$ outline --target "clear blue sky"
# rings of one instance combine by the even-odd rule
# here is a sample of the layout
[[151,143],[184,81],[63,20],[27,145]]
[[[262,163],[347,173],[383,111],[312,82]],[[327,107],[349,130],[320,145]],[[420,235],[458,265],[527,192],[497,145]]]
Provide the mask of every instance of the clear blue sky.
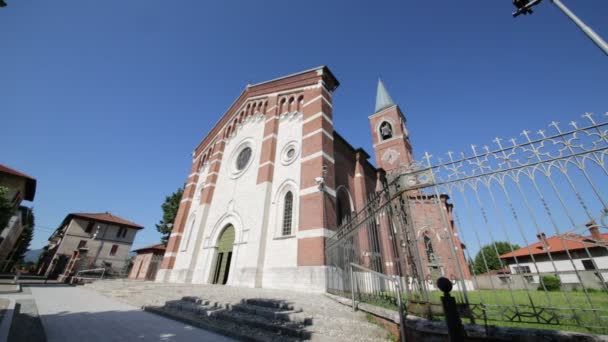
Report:
[[[608,59],[548,0],[533,15],[513,19],[511,0],[443,1],[174,1],[139,0],[121,1],[9,1],[9,6],[0,10],[0,162],[38,178],[37,194],[34,203],[37,225],[32,248],[40,248],[67,213],[110,211],[147,227],[137,237],[134,248],[159,241],[154,225],[161,217],[160,206],[166,196],[184,183],[191,163],[190,152],[249,82],[256,83],[320,65],[328,65],[341,82],[334,99],[335,128],[353,144],[372,151],[367,117],[374,109],[376,81],[381,75],[391,95],[406,113],[417,158],[426,150],[436,155],[449,151],[467,150],[470,144],[489,144],[494,137],[518,137],[523,128],[536,130],[555,120],[568,123],[587,111],[600,114],[608,111]],[[599,33],[608,39],[608,2],[604,0],[564,0],[568,5]]]

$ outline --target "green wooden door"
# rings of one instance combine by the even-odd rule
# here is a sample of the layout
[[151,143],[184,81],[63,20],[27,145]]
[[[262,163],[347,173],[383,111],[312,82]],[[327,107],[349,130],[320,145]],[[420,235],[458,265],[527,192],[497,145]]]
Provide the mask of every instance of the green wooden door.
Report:
[[218,249],[217,251],[218,255],[216,259],[216,265],[213,280],[213,284],[226,284],[228,277],[230,269],[230,265],[232,257],[232,250],[234,242],[235,234],[234,228],[231,224],[225,228],[220,237],[218,241]]

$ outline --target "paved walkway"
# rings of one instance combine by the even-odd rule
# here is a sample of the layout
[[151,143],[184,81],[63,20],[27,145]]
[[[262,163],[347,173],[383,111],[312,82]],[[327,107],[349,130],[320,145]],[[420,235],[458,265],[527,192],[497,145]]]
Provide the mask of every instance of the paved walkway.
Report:
[[178,299],[184,296],[197,296],[214,302],[238,304],[244,299],[261,298],[285,301],[303,309],[303,313],[294,316],[313,317],[313,325],[306,328],[312,333],[312,342],[349,342],[358,341],[373,342],[386,340],[387,332],[379,327],[368,322],[362,312],[353,312],[352,308],[338,303],[324,295],[281,290],[210,285],[162,283],[122,280],[107,280],[85,285],[85,289],[90,289],[127,304],[139,307],[146,305],[159,306],[163,305],[165,301]]
[[126,341],[215,341],[221,342],[233,340],[216,334],[192,327],[142,311],[139,308],[116,301],[89,290],[79,287],[30,287],[38,309],[49,342],[113,341],[111,342]]

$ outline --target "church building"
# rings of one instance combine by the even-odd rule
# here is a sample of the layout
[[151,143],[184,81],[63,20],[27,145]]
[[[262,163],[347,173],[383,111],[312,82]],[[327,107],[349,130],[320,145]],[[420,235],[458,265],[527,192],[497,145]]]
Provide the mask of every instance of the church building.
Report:
[[156,281],[210,284],[295,290],[311,292],[324,292],[326,287],[325,241],[334,234],[342,219],[363,208],[367,197],[382,188],[386,173],[412,162],[412,148],[407,132],[405,116],[392,100],[381,81],[378,85],[375,111],[369,118],[374,149],[375,165],[370,162],[370,156],[363,149],[353,147],[334,128],[332,96],[340,84],[328,67],[322,66],[258,84],[248,85],[192,153],[192,164],[176,219]]

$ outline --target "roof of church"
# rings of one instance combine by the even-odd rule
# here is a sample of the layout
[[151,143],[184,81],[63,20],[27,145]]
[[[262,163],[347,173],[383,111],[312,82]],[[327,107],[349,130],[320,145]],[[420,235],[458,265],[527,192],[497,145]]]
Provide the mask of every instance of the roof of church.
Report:
[[395,105],[384,84],[382,80],[380,79],[379,78],[378,82],[375,111],[376,113],[384,109],[392,106]]

